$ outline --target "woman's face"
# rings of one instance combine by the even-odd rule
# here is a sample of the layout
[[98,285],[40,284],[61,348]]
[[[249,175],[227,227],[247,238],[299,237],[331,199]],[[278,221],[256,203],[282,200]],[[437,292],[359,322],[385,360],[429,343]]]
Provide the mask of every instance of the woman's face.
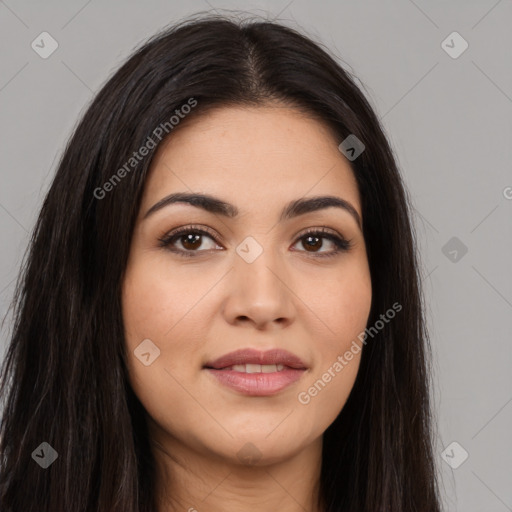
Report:
[[[197,453],[238,463],[281,460],[317,442],[342,409],[356,378],[361,355],[353,343],[366,326],[370,309],[372,288],[363,234],[356,218],[362,216],[357,185],[350,166],[338,148],[338,142],[323,124],[286,107],[232,108],[217,109],[178,128],[156,154],[146,184],[123,285],[123,312],[130,378],[133,389],[149,415],[152,435],[163,445],[185,447]],[[172,202],[146,213],[167,196],[178,193],[207,195],[219,201],[198,203]],[[314,207],[288,208],[292,203],[322,196],[338,197],[355,209],[307,203]],[[256,359],[224,360],[211,369],[216,359],[241,349],[256,350]],[[282,354],[259,360],[260,353],[276,349],[289,352],[302,362],[295,364]],[[351,241],[349,249],[337,248],[336,239]],[[190,232],[172,237],[177,228],[190,228]],[[228,363],[240,365],[230,369],[220,369]],[[352,358],[343,357],[350,350]]]

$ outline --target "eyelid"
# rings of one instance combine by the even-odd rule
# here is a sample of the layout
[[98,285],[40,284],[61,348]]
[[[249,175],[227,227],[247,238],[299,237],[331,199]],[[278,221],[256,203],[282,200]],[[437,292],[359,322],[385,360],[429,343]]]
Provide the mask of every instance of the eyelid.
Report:
[[346,238],[335,230],[327,226],[316,226],[318,227],[308,228],[304,229],[306,230],[300,231],[296,236],[295,234],[295,239],[302,237],[310,233],[318,233],[329,234],[334,235],[342,239]]
[[222,239],[222,237],[216,232],[207,226],[200,225],[196,225],[192,224],[193,225],[187,225],[176,228],[166,233],[162,238],[167,239],[171,238],[177,234],[184,232],[192,231],[200,233],[206,233],[214,239]]

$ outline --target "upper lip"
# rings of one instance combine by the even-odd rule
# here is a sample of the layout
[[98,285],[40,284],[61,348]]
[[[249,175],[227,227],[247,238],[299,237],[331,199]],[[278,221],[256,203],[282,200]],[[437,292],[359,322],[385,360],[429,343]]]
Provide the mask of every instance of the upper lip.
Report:
[[208,362],[204,365],[205,368],[220,369],[236,365],[250,364],[271,365],[281,364],[292,368],[301,369],[306,369],[306,365],[302,362],[300,358],[292,353],[283,349],[272,349],[263,352],[255,349],[242,349],[228,353],[212,361]]

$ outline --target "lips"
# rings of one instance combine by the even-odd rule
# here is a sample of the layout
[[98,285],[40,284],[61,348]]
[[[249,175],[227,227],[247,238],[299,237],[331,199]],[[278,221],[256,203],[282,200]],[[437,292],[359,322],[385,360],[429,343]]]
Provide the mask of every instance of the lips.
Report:
[[[256,373],[260,372],[267,373],[271,371],[280,371],[284,369],[280,366],[296,369],[307,369],[307,367],[299,357],[286,350],[280,349],[273,349],[263,352],[253,349],[242,349],[231,352],[205,364],[203,368],[218,370],[230,368],[237,365],[242,372],[240,366],[247,365],[245,370],[249,373]],[[262,365],[261,369],[253,365]],[[269,368],[275,365],[277,369]]]
[[240,394],[258,397],[262,397],[276,395],[288,387],[299,381],[308,369],[298,356],[281,349],[274,349],[263,352],[253,349],[242,349],[225,355],[206,364],[204,368],[216,382]]

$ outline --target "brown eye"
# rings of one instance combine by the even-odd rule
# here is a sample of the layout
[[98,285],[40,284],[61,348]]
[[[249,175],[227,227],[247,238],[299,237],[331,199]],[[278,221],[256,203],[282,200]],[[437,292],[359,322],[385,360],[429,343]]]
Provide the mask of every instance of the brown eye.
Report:
[[204,236],[200,234],[196,234],[188,233],[190,234],[181,235],[179,239],[181,242],[183,247],[188,250],[193,250],[198,248],[201,246],[202,242],[201,237]]
[[[297,243],[302,243],[302,245],[306,250],[300,252],[307,252],[315,255],[315,257],[327,257],[334,256],[341,252],[347,251],[351,246],[351,242],[332,233],[324,230],[314,230],[308,232],[300,237]],[[334,250],[328,251],[322,251],[324,244],[323,239],[329,240],[334,246]]]
[[303,245],[306,249],[308,251],[315,249],[319,249],[323,246],[322,237],[321,237],[309,235],[302,239],[303,241]]
[[[159,238],[160,246],[168,249],[168,250],[181,256],[190,257],[196,256],[200,253],[217,248],[224,249],[216,243],[214,235],[204,229],[190,226],[175,230],[161,238]],[[350,240],[347,240],[329,231],[316,229],[308,231],[300,237],[294,245],[301,243],[305,250],[300,252],[306,252],[320,258],[335,256],[341,252],[347,251],[352,245]],[[334,248],[330,250],[322,250],[325,245],[324,240],[328,240]],[[202,247],[206,237],[213,243],[213,247]],[[181,247],[176,245],[181,243]]]
[[[195,256],[195,253],[199,253],[219,246],[215,243],[209,248],[199,250],[203,245],[204,239],[205,237],[215,242],[213,235],[203,229],[189,227],[178,229],[159,239],[160,245],[161,247],[165,247],[169,250],[183,256]],[[182,248],[176,246],[177,242],[181,244]]]

